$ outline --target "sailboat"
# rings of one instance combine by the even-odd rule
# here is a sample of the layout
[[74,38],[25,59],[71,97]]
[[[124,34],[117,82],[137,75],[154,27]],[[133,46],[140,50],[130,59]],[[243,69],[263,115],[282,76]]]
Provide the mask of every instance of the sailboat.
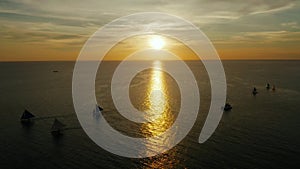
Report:
[[270,88],[270,84],[268,82],[266,85],[266,89],[269,90]]
[[252,93],[254,96],[258,93],[257,89],[255,88],[257,87],[254,87]]
[[23,122],[31,122],[31,118],[32,119],[35,117],[32,113],[25,109],[20,119],[22,123]]
[[94,110],[93,111],[93,117],[98,120],[99,120],[101,111],[103,111],[103,108],[96,104],[96,106]]
[[66,125],[61,122],[55,118],[53,124],[51,128],[51,133],[54,135],[60,135],[62,130],[64,130],[64,129]]
[[224,111],[230,111],[232,108],[232,106],[228,103],[226,103],[224,107]]
[[97,106],[100,111],[103,111],[103,108],[98,105]]

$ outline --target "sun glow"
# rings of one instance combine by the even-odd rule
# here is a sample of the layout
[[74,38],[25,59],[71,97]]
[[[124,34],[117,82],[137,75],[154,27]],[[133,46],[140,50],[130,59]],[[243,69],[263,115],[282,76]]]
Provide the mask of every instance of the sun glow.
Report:
[[157,49],[157,50],[161,49],[165,46],[165,42],[163,38],[159,36],[156,36],[152,37],[149,41],[150,45],[153,49]]

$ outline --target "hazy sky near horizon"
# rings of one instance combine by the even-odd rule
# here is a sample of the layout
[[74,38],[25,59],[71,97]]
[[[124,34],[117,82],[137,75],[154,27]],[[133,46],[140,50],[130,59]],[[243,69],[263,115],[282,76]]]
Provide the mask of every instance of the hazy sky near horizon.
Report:
[[45,0],[0,0],[0,61],[46,60],[75,60],[86,40],[98,29],[102,26],[122,16],[139,12],[163,12],[176,15],[190,21],[201,29],[210,39],[215,46],[219,54],[222,59],[300,59],[300,0],[253,0],[249,1],[239,0],[233,0],[229,1],[221,0],[187,0],[183,1],[175,0],[112,0],[108,1],[96,0],[89,0],[85,1],[75,0],[53,0],[49,1]]

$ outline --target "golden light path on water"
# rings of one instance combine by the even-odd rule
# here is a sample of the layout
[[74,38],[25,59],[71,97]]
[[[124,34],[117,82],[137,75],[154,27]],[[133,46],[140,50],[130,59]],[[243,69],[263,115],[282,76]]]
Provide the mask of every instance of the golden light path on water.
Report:
[[[162,65],[161,61],[154,61],[153,64],[154,69],[152,69],[150,83],[147,92],[147,98],[145,104],[145,106],[149,109],[147,110],[146,111],[147,115],[146,116],[151,119],[149,119],[149,121],[160,120],[161,124],[159,125],[163,125],[161,123],[165,123],[165,119],[164,121],[163,118],[166,114],[169,108],[168,95],[167,91],[163,72],[160,70]],[[151,131],[156,133],[151,133],[154,135],[160,134],[155,130]]]
[[[166,79],[165,74],[162,70],[162,62],[157,60],[153,62],[153,67],[154,67],[151,71],[151,76],[147,90],[147,95],[146,99],[144,103],[148,110],[146,110],[146,117],[151,118],[150,120],[155,122],[145,123],[141,126],[141,131],[145,137],[149,137],[159,135],[165,132],[169,128],[170,128],[173,122],[175,117],[172,113],[170,105],[170,101],[168,87],[166,83]],[[153,157],[146,159],[140,161],[145,164],[143,168],[175,168],[176,164],[179,162],[176,158],[176,150],[173,149],[163,154]],[[161,144],[168,145],[171,141],[172,137],[166,136],[161,140],[154,139],[148,141],[145,145],[148,151],[159,151],[157,146],[153,146],[153,142],[161,142]]]

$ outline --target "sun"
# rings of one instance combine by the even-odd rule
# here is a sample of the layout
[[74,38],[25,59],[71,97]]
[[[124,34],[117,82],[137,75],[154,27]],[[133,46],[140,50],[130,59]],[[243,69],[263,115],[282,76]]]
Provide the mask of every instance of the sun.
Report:
[[157,49],[157,50],[161,49],[165,46],[165,42],[163,38],[159,36],[153,36],[155,37],[151,37],[151,39],[149,41],[150,45],[153,49]]

